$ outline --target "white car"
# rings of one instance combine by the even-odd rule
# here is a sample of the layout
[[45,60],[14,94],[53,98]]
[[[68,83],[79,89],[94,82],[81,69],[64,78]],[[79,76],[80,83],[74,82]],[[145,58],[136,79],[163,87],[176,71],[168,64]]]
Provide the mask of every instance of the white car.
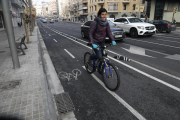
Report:
[[138,37],[138,35],[145,36],[151,36],[155,34],[156,34],[156,27],[154,25],[147,23],[144,22],[138,18],[130,17],[124,17],[116,19],[113,23],[122,28],[126,33],[130,33],[131,37]]

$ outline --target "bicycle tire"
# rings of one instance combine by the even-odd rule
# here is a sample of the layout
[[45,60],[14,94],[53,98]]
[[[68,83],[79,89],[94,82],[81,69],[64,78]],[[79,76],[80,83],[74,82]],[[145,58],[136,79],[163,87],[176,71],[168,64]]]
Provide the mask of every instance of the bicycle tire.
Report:
[[105,80],[105,78],[103,78],[107,76],[104,76],[104,75],[104,71],[105,67],[103,63],[102,71],[101,72],[103,81],[105,85],[109,90],[114,91],[115,91],[119,88],[120,84],[120,76],[116,68],[112,63],[108,62],[107,63],[108,67],[111,66],[112,66],[112,67],[114,70],[116,75],[115,75],[117,78],[117,82],[114,84],[116,84],[115,87],[111,88],[109,86]]
[[[92,74],[95,70],[94,64],[91,66],[89,65],[88,60],[91,55],[91,53],[87,52],[84,54],[84,63],[86,70],[89,74]],[[90,67],[93,67],[91,69],[87,69]]]

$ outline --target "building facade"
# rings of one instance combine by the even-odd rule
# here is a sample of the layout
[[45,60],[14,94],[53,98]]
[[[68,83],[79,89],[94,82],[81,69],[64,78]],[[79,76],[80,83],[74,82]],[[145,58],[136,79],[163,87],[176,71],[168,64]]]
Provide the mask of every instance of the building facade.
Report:
[[70,20],[73,22],[86,22],[88,19],[88,0],[70,0],[69,3]]
[[[88,0],[88,20],[94,20],[95,17],[97,17],[97,13],[100,8],[105,8],[107,11],[107,18],[112,18],[116,19],[122,17],[137,17],[139,14],[139,12],[135,11],[136,9],[136,5],[141,5],[145,6],[146,4],[145,5],[145,0]],[[140,12],[142,18],[143,17],[145,16],[145,11],[144,12]]]
[[57,1],[55,0],[51,0],[49,3],[49,16],[56,17],[57,18],[58,17],[57,10]]
[[40,17],[43,16],[42,7],[42,5],[36,4],[35,3],[34,8],[36,8],[36,16]]
[[150,20],[166,20],[171,22],[173,18],[173,12],[174,8],[177,8],[177,12],[174,15],[174,17],[178,23],[179,28],[180,26],[180,1],[174,0],[168,1],[170,0],[147,0],[148,7],[147,8],[147,15],[149,16]]

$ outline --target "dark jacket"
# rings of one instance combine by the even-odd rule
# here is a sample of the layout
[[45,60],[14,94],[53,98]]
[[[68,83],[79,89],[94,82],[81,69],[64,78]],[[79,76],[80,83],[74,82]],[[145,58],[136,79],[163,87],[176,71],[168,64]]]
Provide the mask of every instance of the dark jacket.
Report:
[[108,37],[109,35],[110,40],[113,41],[114,41],[114,37],[112,35],[112,31],[111,33],[110,27],[108,21],[107,24],[104,26],[102,26],[98,24],[98,26],[96,30],[97,19],[95,18],[94,22],[91,24],[89,32],[89,40],[90,40],[92,44],[96,42],[104,42],[107,35]]

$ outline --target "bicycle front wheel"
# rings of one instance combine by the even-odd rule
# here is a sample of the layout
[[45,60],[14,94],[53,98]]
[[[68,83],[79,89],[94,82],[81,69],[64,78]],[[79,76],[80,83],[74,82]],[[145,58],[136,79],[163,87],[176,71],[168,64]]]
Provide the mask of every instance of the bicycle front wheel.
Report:
[[101,74],[102,72],[102,78],[105,85],[109,90],[114,91],[115,91],[119,88],[120,84],[120,75],[119,75],[117,70],[115,66],[111,63],[107,62],[106,64],[107,65],[103,64],[102,70]]
[[94,63],[90,63],[92,62],[90,59],[91,54],[88,52],[87,51],[84,55],[84,64],[86,69],[89,74],[93,73],[95,70]]

